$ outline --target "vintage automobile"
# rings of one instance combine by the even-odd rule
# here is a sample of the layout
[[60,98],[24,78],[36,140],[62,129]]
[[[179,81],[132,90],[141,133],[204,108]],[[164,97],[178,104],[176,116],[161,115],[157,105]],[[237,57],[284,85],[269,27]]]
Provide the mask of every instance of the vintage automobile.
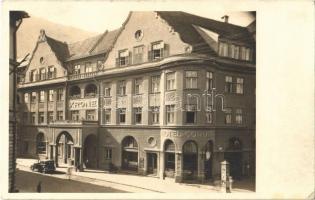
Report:
[[39,161],[36,163],[35,163],[30,167],[32,171],[37,171],[41,173],[50,173],[55,171],[56,170],[54,160],[47,160],[43,161]]

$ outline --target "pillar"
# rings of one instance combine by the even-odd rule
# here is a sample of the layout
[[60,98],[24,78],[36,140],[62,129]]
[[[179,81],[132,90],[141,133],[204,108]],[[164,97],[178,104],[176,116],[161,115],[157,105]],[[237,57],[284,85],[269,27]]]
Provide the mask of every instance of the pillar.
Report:
[[183,161],[182,156],[182,154],[180,153],[175,153],[175,182],[181,182],[183,181],[182,168],[182,163],[183,165],[182,159]]
[[82,171],[83,171],[83,150],[81,146],[79,149],[79,155],[80,153],[79,158],[79,167],[80,165],[79,170]]
[[198,178],[197,176],[199,182],[203,183],[205,178],[204,167],[204,159],[203,152],[200,151],[202,150],[199,150],[198,155]]
[[56,144],[51,146],[53,147],[53,153],[56,167],[58,167],[58,154],[57,156],[58,152],[57,148],[58,146]]
[[159,175],[160,179],[164,179],[164,173],[165,167],[164,169],[165,165],[165,154],[164,152],[160,152],[159,161],[160,159],[159,166]]

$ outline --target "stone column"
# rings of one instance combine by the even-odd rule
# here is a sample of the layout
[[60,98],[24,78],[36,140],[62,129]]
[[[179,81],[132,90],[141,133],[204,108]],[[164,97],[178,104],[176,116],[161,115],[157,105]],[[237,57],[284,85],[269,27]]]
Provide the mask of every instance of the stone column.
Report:
[[198,153],[198,180],[202,183],[203,183],[205,178],[204,167],[204,157],[203,153],[199,148]]
[[165,154],[162,150],[159,155],[160,155],[159,158],[160,162],[159,163],[159,175],[160,179],[164,179],[164,173],[165,167],[164,169],[165,165]]
[[53,153],[56,166],[56,167],[60,166],[58,164],[58,157],[57,153],[58,155],[58,150],[57,149],[58,145],[56,144],[51,146],[53,147]]
[[183,164],[182,159],[183,161],[182,156],[182,154],[181,153],[177,153],[176,151],[175,156],[175,182],[179,182],[179,183],[183,181],[182,166]]
[[79,152],[80,156],[79,154],[80,157],[79,158],[79,167],[80,165],[79,170],[82,171],[83,171],[83,149],[81,149],[84,147],[82,147],[80,148],[79,149],[80,154]]

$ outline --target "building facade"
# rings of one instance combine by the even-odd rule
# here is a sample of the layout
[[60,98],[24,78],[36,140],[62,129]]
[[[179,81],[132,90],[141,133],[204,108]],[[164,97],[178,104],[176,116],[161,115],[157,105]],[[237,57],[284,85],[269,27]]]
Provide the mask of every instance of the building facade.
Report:
[[131,12],[120,29],[109,31],[86,40],[71,44],[58,41],[46,35],[45,30],[41,31],[30,62],[25,68],[18,87],[20,98],[20,119],[19,152],[21,156],[27,156],[54,159],[58,165],[76,165],[82,170],[86,168],[95,168],[107,170],[114,166],[120,170],[146,175],[157,176],[161,178],[170,177],[179,182],[191,179],[203,181],[215,179],[220,173],[220,162],[226,159],[231,163],[231,173],[233,177],[239,178],[245,175],[254,175],[255,168],[255,38],[248,28],[208,19],[182,12]]

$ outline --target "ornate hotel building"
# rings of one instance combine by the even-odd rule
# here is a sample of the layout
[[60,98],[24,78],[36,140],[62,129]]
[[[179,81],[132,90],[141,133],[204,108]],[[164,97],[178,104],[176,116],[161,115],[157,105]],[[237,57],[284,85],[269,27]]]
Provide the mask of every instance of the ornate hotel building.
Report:
[[182,12],[131,12],[121,28],[111,31],[71,44],[59,41],[50,37],[43,29],[40,33],[29,63],[23,70],[18,87],[20,119],[18,142],[20,156],[38,157],[42,159],[54,159],[57,165],[73,165],[81,169],[94,168],[107,170],[114,166],[122,172],[130,172],[163,178],[168,177],[180,182],[191,179],[203,181],[215,179],[220,173],[220,162],[226,159],[231,163],[231,175],[236,178],[255,173],[255,31],[255,21],[246,28],[228,23],[228,16],[224,17],[225,23]]

